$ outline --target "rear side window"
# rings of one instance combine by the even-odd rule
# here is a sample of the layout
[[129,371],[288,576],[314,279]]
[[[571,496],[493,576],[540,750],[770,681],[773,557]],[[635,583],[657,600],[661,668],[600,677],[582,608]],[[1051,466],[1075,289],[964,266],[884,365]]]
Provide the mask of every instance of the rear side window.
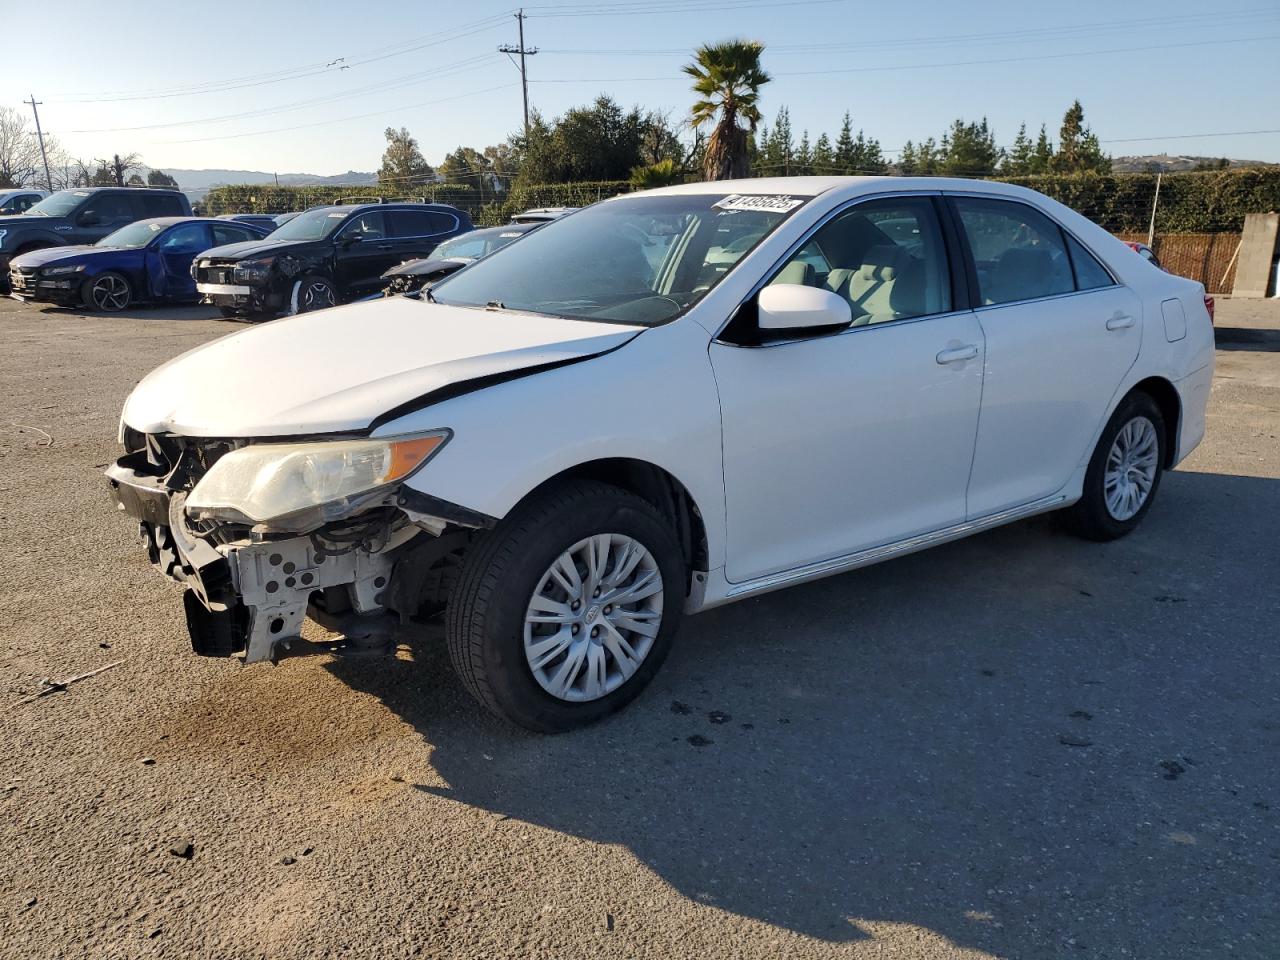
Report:
[[391,236],[405,238],[432,236],[454,231],[458,225],[457,219],[452,215],[436,211],[414,210],[393,210],[388,213],[391,227]]
[[186,213],[179,196],[172,193],[144,193],[139,195],[144,212],[143,216],[147,218],[165,216],[180,216]]
[[1070,234],[1066,234],[1067,245],[1073,265],[1077,290],[1090,290],[1113,285],[1114,281],[1106,270],[1092,254]]
[[259,239],[259,234],[243,228],[224,224],[215,224],[213,228],[214,247]]
[[1069,293],[1076,289],[1071,264],[1062,233],[1057,224],[1028,205],[1016,202],[978,198],[955,197],[954,202],[975,263],[981,304],[994,305]]

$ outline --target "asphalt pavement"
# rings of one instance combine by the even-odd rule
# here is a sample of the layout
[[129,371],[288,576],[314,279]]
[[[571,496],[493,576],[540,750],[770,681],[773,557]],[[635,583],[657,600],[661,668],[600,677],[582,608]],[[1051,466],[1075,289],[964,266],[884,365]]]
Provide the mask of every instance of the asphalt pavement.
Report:
[[[405,634],[396,658],[296,660],[247,668],[190,654],[178,590],[151,570],[126,521],[111,510],[100,472],[115,456],[118,413],[131,386],[154,365],[236,327],[199,310],[141,310],[112,319],[0,303],[0,958],[496,957],[583,958],[1269,958],[1280,952],[1280,303],[1218,302],[1220,345],[1206,443],[1164,482],[1153,510],[1133,537],[1106,546],[1075,540],[1043,517],[870,568],[691,617],[651,689],[612,721],[554,739],[521,733],[482,713],[454,680],[437,630]],[[56,681],[111,668],[21,707],[47,677]]]

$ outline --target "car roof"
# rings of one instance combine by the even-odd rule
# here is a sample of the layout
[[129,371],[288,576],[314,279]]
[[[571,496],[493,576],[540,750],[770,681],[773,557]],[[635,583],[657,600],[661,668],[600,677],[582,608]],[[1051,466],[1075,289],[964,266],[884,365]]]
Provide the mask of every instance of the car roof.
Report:
[[664,187],[642,192],[648,195],[691,195],[722,194],[814,196],[831,193],[838,194],[843,198],[889,191],[941,191],[978,192],[1016,197],[1042,196],[1026,188],[993,180],[942,177],[878,176],[844,177],[807,176],[803,177],[775,177],[701,182]]
[[460,212],[457,208],[451,205],[442,203],[422,203],[414,201],[390,201],[353,204],[329,204],[314,206],[302,212],[309,212],[320,210],[344,211],[353,213],[362,211],[395,208],[410,208],[416,210],[423,210],[456,213]]
[[144,218],[133,223],[152,224],[167,227],[183,223],[206,223],[224,226],[229,222],[215,217],[193,216],[170,216],[166,217]]

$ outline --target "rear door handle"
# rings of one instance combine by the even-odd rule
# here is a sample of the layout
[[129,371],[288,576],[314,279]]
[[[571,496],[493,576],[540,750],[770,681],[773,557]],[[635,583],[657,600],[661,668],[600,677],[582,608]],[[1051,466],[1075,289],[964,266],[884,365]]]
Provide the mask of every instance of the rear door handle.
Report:
[[393,244],[388,243],[377,245],[376,249],[381,250],[390,250],[394,249]]
[[936,355],[936,363],[941,364],[947,364],[961,362],[976,358],[979,354],[979,348],[975,343],[955,348],[943,350]]
[[1106,329],[1111,331],[1123,329],[1131,327],[1135,324],[1135,318],[1131,315],[1117,313],[1106,321]]

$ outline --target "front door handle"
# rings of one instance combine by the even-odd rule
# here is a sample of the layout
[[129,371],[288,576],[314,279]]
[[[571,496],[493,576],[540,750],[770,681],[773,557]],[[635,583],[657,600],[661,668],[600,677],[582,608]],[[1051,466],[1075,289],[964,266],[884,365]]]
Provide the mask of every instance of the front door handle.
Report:
[[389,243],[385,244],[381,244],[377,245],[376,249],[385,251],[386,250],[393,250],[393,245]]
[[943,350],[936,355],[936,363],[941,364],[947,364],[961,362],[976,358],[979,354],[979,348],[975,343],[955,348]]
[[1135,318],[1131,315],[1120,313],[1118,312],[1106,321],[1106,329],[1112,331],[1123,329],[1131,327],[1135,324]]

